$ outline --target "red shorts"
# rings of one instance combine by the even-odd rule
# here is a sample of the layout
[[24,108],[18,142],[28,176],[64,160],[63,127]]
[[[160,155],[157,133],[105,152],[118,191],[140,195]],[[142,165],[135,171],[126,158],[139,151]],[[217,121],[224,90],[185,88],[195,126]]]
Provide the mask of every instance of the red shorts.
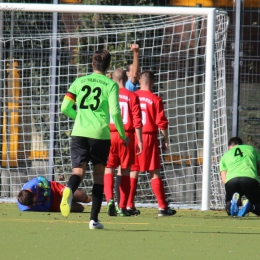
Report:
[[138,171],[142,172],[149,171],[162,168],[161,167],[160,161],[159,146],[158,138],[157,134],[142,134],[143,145],[143,149],[142,153],[138,156],[135,156],[134,164],[131,167],[131,171]]
[[111,145],[108,159],[106,167],[109,168],[117,168],[120,164],[123,169],[125,169],[129,167],[133,164],[134,160],[135,150],[135,136],[134,132],[126,132],[126,136],[130,138],[130,142],[129,142],[128,146],[124,146],[122,141],[119,136],[118,132],[111,132]]
[[59,183],[52,181],[51,182],[51,188],[53,199],[52,204],[50,208],[50,211],[55,212],[60,212],[60,203],[61,203],[63,188],[64,190],[65,186]]

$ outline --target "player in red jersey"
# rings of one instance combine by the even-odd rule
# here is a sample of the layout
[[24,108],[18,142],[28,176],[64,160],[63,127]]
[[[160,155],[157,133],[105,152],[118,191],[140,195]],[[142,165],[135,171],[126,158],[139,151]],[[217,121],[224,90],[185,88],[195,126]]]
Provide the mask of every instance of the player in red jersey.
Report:
[[143,126],[142,130],[143,148],[143,152],[136,158],[135,163],[131,168],[132,171],[141,172],[149,171],[151,179],[151,186],[154,193],[158,202],[159,209],[158,212],[158,216],[168,216],[173,215],[177,212],[175,210],[169,208],[166,200],[164,186],[160,174],[160,167],[161,169],[160,160],[159,150],[158,133],[158,128],[159,128],[164,138],[164,145],[167,149],[169,143],[168,134],[168,121],[165,116],[163,104],[162,99],[156,95],[151,92],[152,87],[154,84],[154,75],[152,71],[145,71],[141,73],[139,82],[140,86],[140,90],[135,91],[139,98],[142,111],[142,120]]
[[[104,182],[104,191],[108,205],[108,215],[113,216],[119,215],[120,216],[124,216],[129,215],[126,210],[126,205],[130,190],[130,170],[131,166],[134,162],[134,157],[136,153],[137,157],[142,151],[142,120],[140,104],[137,95],[125,88],[124,86],[127,79],[126,72],[121,69],[117,69],[113,72],[112,79],[119,84],[119,101],[124,127],[126,134],[130,139],[130,143],[126,148],[123,144],[112,120],[110,124],[111,140],[111,145],[108,160],[105,171]],[[120,194],[119,211],[116,212],[113,193],[114,187],[114,177],[115,169],[120,166],[121,170],[121,180],[119,186]],[[135,146],[135,132],[137,141]]]

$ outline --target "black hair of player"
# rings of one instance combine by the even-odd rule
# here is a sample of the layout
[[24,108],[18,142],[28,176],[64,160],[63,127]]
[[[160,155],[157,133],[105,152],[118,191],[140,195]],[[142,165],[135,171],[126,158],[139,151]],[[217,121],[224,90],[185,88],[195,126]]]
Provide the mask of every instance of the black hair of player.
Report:
[[234,137],[230,138],[230,139],[228,143],[228,146],[241,145],[243,144],[243,142],[241,138],[237,137]]

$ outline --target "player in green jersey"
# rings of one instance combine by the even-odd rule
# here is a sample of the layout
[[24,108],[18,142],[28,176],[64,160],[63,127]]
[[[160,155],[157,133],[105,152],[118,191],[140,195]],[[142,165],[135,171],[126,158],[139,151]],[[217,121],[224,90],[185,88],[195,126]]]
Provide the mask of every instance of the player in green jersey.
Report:
[[260,217],[260,188],[259,184],[260,182],[259,178],[260,174],[260,155],[257,151],[253,146],[243,144],[242,140],[238,137],[232,137],[228,143],[228,150],[222,157],[220,163],[220,172],[222,181],[225,185],[226,195],[226,210],[228,215],[242,217],[246,215],[250,212],[252,212]]
[[[67,187],[64,189],[62,200],[60,206],[61,212],[64,217],[69,216],[73,194],[83,179],[86,169],[87,162],[91,161],[93,165],[93,177],[92,200],[92,204],[89,229],[102,229],[103,225],[98,221],[98,214],[100,210],[103,198],[104,180],[104,172],[109,153],[110,145],[110,130],[109,126],[110,120],[110,115],[112,117],[119,134],[125,145],[128,145],[129,138],[127,138],[124,130],[118,98],[119,94],[119,89],[118,84],[105,76],[110,64],[111,57],[109,52],[105,50],[95,52],[93,56],[92,64],[94,71],[92,74],[77,78],[70,87],[64,98],[61,108],[62,113],[75,120],[71,136],[71,156],[73,172],[69,179]],[[73,108],[75,103],[77,104],[77,111]]]

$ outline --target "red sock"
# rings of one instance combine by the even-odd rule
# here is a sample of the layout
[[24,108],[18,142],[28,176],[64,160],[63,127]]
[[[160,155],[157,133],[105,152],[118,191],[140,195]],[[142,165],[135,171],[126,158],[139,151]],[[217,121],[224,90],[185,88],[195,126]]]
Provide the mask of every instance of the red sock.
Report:
[[137,184],[137,179],[133,178],[130,178],[130,191],[127,203],[127,207],[130,207],[132,210],[134,207],[134,199],[136,194]]
[[113,194],[114,184],[114,175],[112,174],[105,174],[104,177],[104,192],[106,199],[107,203],[110,199],[113,199],[114,198]]
[[152,189],[155,195],[158,202],[159,209],[160,208],[165,209],[167,206],[167,204],[165,196],[165,192],[162,180],[160,179],[162,178],[154,178],[156,179],[152,179],[151,182]]
[[119,207],[123,209],[126,209],[126,206],[129,195],[130,189],[130,176],[122,176],[121,179],[120,186],[119,184],[120,196],[120,200]]

